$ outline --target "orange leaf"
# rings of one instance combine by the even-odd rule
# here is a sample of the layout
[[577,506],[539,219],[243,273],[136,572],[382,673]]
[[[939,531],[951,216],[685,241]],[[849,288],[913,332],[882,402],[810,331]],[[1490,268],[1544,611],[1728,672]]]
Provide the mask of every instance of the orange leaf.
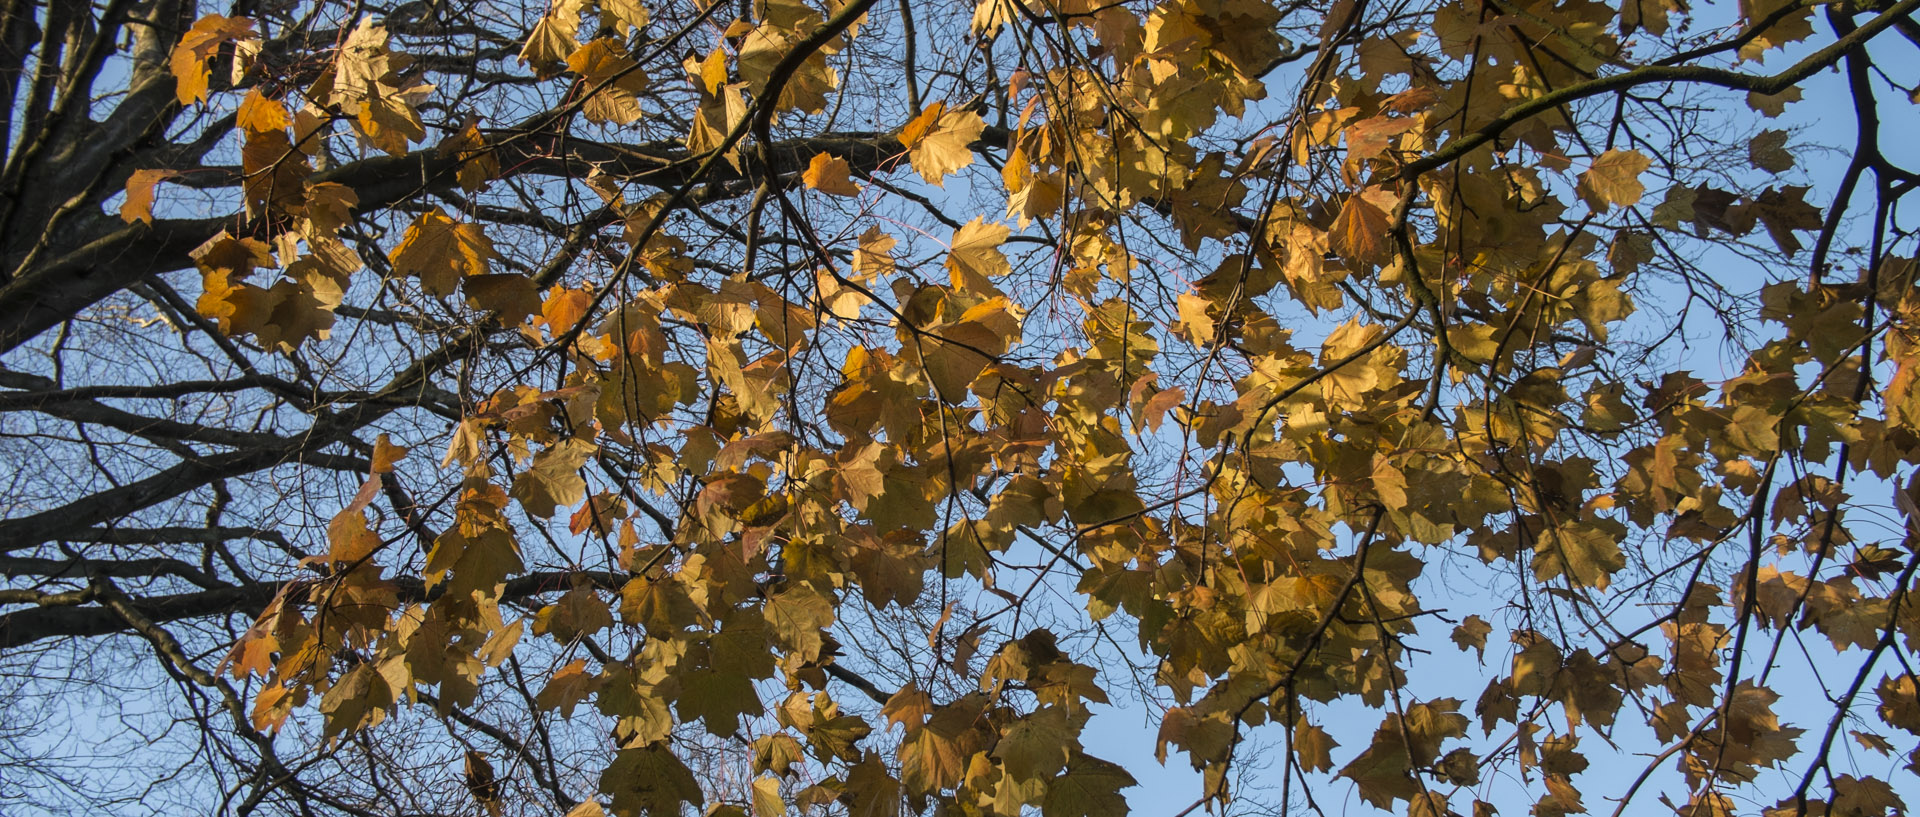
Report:
[[160,169],[135,170],[126,183],[126,198],[119,214],[122,220],[130,224],[137,221],[151,224],[153,220],[151,210],[155,195],[155,189],[160,181],[179,175],[177,171]]
[[1363,262],[1377,262],[1388,254],[1391,224],[1387,214],[1360,194],[1356,193],[1348,198],[1334,222],[1329,234],[1332,249],[1344,257]]
[[201,18],[183,35],[171,54],[170,68],[176,80],[176,97],[180,104],[187,105],[206,99],[211,73],[207,65],[223,44],[233,41],[254,39],[253,21],[244,17],[227,17],[219,15],[208,15]]
[[856,196],[861,192],[861,188],[849,179],[850,167],[847,161],[827,153],[821,153],[814,156],[803,176],[803,181],[808,187],[828,194],[851,197]]
[[291,119],[284,105],[278,101],[265,97],[257,88],[248,90],[236,114],[236,124],[244,130],[257,132],[285,130],[291,123]]

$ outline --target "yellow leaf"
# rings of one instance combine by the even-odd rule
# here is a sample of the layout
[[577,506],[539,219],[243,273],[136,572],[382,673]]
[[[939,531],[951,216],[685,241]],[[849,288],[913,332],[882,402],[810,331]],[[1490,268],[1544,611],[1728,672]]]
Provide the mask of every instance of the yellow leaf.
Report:
[[566,61],[569,69],[583,77],[587,91],[591,91],[582,108],[583,116],[595,123],[627,124],[639,119],[642,114],[637,95],[646,90],[648,80],[616,40],[603,36],[573,51]]
[[624,36],[632,29],[645,28],[650,18],[650,13],[640,0],[598,0],[597,4],[600,11],[602,25],[613,29],[616,34]]
[[354,123],[356,127],[375,147],[389,154],[400,155],[406,152],[409,143],[421,141],[425,136],[425,126],[411,98],[428,89],[424,87],[408,92],[393,91],[385,86],[377,86],[378,92],[370,94],[363,100]]
[[929,183],[941,186],[945,177],[966,167],[974,161],[971,144],[978,140],[985,127],[984,120],[976,113],[966,110],[950,111],[941,103],[933,103],[903,128],[900,134],[901,142],[908,148],[910,161],[914,169]]
[[311,243],[315,236],[335,236],[340,228],[351,220],[353,210],[359,202],[357,193],[348,186],[331,181],[309,185],[306,190],[305,212],[309,225],[307,237]]
[[515,478],[511,495],[520,502],[529,515],[539,518],[551,518],[557,506],[571,506],[584,499],[586,484],[579,472],[590,456],[598,450],[597,446],[578,438],[567,438],[535,456],[532,467]]
[[1007,274],[1011,270],[1007,258],[999,249],[1010,234],[1010,229],[1002,224],[986,222],[982,216],[957,229],[952,239],[951,251],[945,266],[951,271],[954,287],[992,293],[993,288],[987,279]]
[[824,152],[815,155],[803,175],[803,181],[807,187],[830,194],[850,197],[859,195],[861,188],[849,179],[851,168],[846,160]]
[[754,780],[752,784],[752,806],[755,817],[784,817],[787,811],[785,801],[780,792],[779,779],[772,777],[762,777]]
[[498,313],[501,324],[510,327],[520,325],[530,316],[541,312],[542,303],[538,289],[529,277],[516,273],[502,273],[470,276],[462,280],[462,289],[469,305],[481,310]]
[[1612,205],[1630,206],[1637,203],[1646,191],[1638,176],[1650,167],[1651,160],[1640,152],[1629,150],[1609,150],[1594,160],[1586,171],[1579,175],[1579,193],[1597,211],[1605,212]]
[[536,23],[519,55],[521,62],[528,65],[538,79],[548,79],[560,73],[567,59],[576,49],[581,10],[585,0],[557,0],[552,9]]

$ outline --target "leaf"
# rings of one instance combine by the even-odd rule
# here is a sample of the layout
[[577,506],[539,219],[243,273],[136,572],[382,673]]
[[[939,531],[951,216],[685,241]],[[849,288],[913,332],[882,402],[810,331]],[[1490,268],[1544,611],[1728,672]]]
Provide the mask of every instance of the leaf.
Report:
[[1755,136],[1748,144],[1749,163],[1754,167],[1775,174],[1782,173],[1794,166],[1794,156],[1784,148],[1789,134],[1782,130],[1766,130]]
[[1611,576],[1625,567],[1626,559],[1618,544],[1625,534],[1625,526],[1613,519],[1598,519],[1591,522],[1570,522],[1543,533],[1535,547],[1534,574],[1541,582],[1563,576],[1572,584],[1604,590],[1609,584]]
[[249,40],[257,38],[252,19],[236,16],[232,17],[210,14],[197,19],[175,46],[170,57],[170,69],[176,81],[175,96],[180,105],[191,105],[207,98],[211,73],[208,63],[223,45],[238,40]]
[[542,313],[542,303],[538,289],[529,277],[515,273],[471,275],[462,281],[461,287],[470,306],[480,310],[497,313],[502,325],[511,327],[524,323],[529,316]]
[[1477,615],[1468,615],[1453,631],[1452,640],[1463,651],[1469,648],[1475,649],[1478,657],[1484,660],[1487,636],[1491,631],[1491,625]]
[[351,222],[354,211],[359,202],[358,195],[353,189],[342,184],[331,182],[323,182],[309,185],[306,189],[305,211],[309,225],[307,238],[310,244],[322,236],[333,236],[345,225]]
[[537,78],[547,79],[560,73],[567,59],[576,48],[581,13],[586,0],[555,0],[549,11],[536,22],[519,54],[520,61],[530,67]]
[[975,160],[971,145],[978,140],[985,127],[984,120],[975,112],[968,110],[948,110],[944,104],[936,102],[925,109],[900,131],[900,140],[908,148],[911,165],[929,184],[942,185],[945,177],[970,165]]
[[883,707],[883,713],[891,723],[905,726],[910,730],[922,725],[933,709],[932,699],[927,693],[920,691],[914,682],[910,681],[891,696]]
[[605,813],[601,805],[595,800],[590,798],[581,801],[566,813],[563,817],[604,817]]
[[1333,767],[1331,751],[1339,745],[1330,734],[1320,727],[1302,721],[1296,729],[1294,737],[1294,746],[1300,765],[1304,768],[1319,772],[1330,771]]
[[989,279],[1007,274],[1011,270],[1007,258],[999,249],[1010,235],[1010,230],[1006,225],[988,222],[981,218],[977,218],[954,231],[946,267],[952,274],[955,287],[982,292],[996,292]]
[[1770,118],[1780,117],[1784,112],[1786,105],[1802,100],[1802,90],[1797,86],[1792,86],[1777,94],[1765,95],[1754,92],[1749,92],[1746,99],[1748,106]]
[[1347,198],[1329,231],[1330,247],[1342,256],[1363,263],[1377,263],[1385,259],[1391,250],[1392,238],[1391,232],[1392,226],[1387,214],[1360,193],[1355,193]]
[[851,197],[858,196],[862,190],[848,178],[851,170],[846,160],[827,153],[819,153],[812,158],[807,169],[803,174],[803,180],[807,187],[833,195]]
[[647,77],[625,51],[623,44],[610,37],[600,37],[571,52],[566,61],[569,70],[581,76],[584,86],[590,93],[583,102],[582,113],[589,121],[599,124],[629,124],[641,118],[642,114],[638,96],[647,90]]
[[388,434],[382,432],[377,438],[375,443],[371,469],[372,473],[379,474],[392,473],[399,461],[403,459],[409,451],[407,447],[400,446],[391,442]]
[[277,131],[284,130],[292,124],[292,120],[283,104],[264,95],[257,87],[249,90],[243,98],[236,115],[236,125],[248,131]]
[[698,806],[704,803],[703,791],[688,768],[664,746],[655,744],[644,747],[620,749],[600,777],[600,791],[611,797],[611,811],[619,817],[680,815],[683,804]]
[[361,663],[345,673],[329,688],[319,704],[319,710],[325,717],[325,732],[329,737],[353,733],[376,725],[384,719],[387,710],[394,705],[393,691],[386,681],[371,663]]
[[598,447],[579,438],[570,438],[559,442],[535,456],[532,466],[514,479],[511,496],[518,501],[529,515],[538,518],[550,518],[559,506],[571,506],[585,499],[586,482],[579,472]]
[[390,256],[395,274],[419,278],[427,293],[443,296],[451,294],[462,277],[488,274],[490,261],[497,257],[492,244],[478,224],[458,223],[436,208],[421,213],[407,230],[401,242]]
[[473,750],[466,750],[464,757],[464,774],[466,790],[489,814],[498,815],[501,810],[500,802],[501,786],[496,778],[494,768],[483,753]]
[[770,777],[755,778],[751,785],[752,797],[752,807],[755,817],[783,817],[786,813],[786,803],[780,792],[779,779]]
[[1018,721],[1007,729],[992,752],[1000,760],[1005,771],[1016,780],[1050,780],[1080,748],[1077,731],[1069,725],[1066,709],[1059,707],[1044,707]]
[[1608,150],[1593,160],[1588,170],[1579,175],[1579,193],[1596,211],[1606,212],[1610,205],[1630,206],[1638,203],[1646,190],[1638,177],[1651,166],[1651,160],[1636,150]]
[[1127,801],[1118,791],[1137,785],[1137,781],[1121,767],[1091,756],[1079,755],[1069,766],[1065,774],[1050,781],[1040,808],[1044,817],[1099,817],[1127,813]]
[[1882,680],[1877,689],[1879,702],[1878,713],[1885,723],[1913,734],[1920,734],[1920,685],[1912,674],[1888,675]]
[[767,601],[763,613],[769,628],[779,642],[808,662],[820,658],[825,629],[835,621],[833,601],[805,584],[790,587]]
[[127,223],[142,222],[151,224],[153,220],[151,209],[154,200],[156,187],[160,181],[178,176],[176,171],[160,169],[134,170],[126,184],[126,197],[119,214],[121,219]]
[[963,759],[953,737],[943,734],[930,726],[923,726],[916,729],[911,729],[899,748],[901,780],[908,790],[920,794],[927,794],[953,787],[962,779]]

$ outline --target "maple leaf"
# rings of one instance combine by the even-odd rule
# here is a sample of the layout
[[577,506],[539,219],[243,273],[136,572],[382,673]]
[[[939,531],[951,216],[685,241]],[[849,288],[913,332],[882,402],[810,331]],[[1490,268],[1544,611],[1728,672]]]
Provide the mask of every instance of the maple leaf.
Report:
[[852,802],[849,807],[850,817],[899,817],[902,800],[900,795],[901,783],[889,773],[885,764],[877,753],[868,752],[860,762],[852,767],[846,776],[846,791]]
[[780,784],[778,778],[762,777],[754,780],[751,786],[752,794],[752,806],[755,817],[783,817],[787,812],[785,799],[780,795]]
[[1625,567],[1625,556],[1617,544],[1625,534],[1625,526],[1612,519],[1597,519],[1590,522],[1571,522],[1543,533],[1535,547],[1534,575],[1543,581],[1562,576],[1573,584],[1605,589],[1611,576]]
[[600,37],[573,51],[566,59],[567,68],[580,76],[591,93],[583,104],[582,113],[590,121],[597,123],[630,124],[643,115],[637,97],[647,89],[647,77],[625,52],[623,46],[612,38]]
[[325,716],[325,732],[329,737],[359,731],[376,725],[384,719],[386,711],[394,705],[393,690],[381,674],[371,663],[362,663],[349,670],[327,690],[319,705],[319,709]]
[[1376,263],[1385,259],[1390,251],[1392,224],[1387,214],[1363,195],[1357,193],[1347,198],[1329,231],[1331,249],[1343,256],[1364,263]]
[[1605,212],[1611,205],[1630,206],[1639,202],[1646,189],[1639,179],[1651,164],[1651,159],[1635,150],[1609,150],[1594,159],[1587,170],[1580,174],[1578,188],[1581,195],[1596,211]]
[[487,274],[491,260],[497,257],[492,244],[477,224],[457,222],[437,209],[430,209],[417,217],[389,258],[396,274],[419,278],[424,289],[433,295],[450,295],[462,277]]
[[1476,650],[1477,655],[1484,659],[1487,636],[1491,631],[1491,626],[1478,615],[1471,615],[1463,619],[1461,624],[1456,627],[1452,635],[1452,640],[1463,651],[1470,647]]
[[563,68],[566,60],[576,48],[581,13],[586,5],[586,0],[555,0],[549,11],[536,22],[519,54],[519,59],[533,70],[537,78],[544,79],[557,75]]
[[584,499],[586,484],[579,471],[599,447],[577,438],[570,438],[556,444],[535,456],[532,467],[515,477],[511,496],[518,500],[529,515],[541,518],[551,517],[558,506],[571,506]]
[[600,678],[586,670],[585,659],[576,659],[554,673],[535,699],[536,704],[547,709],[558,709],[563,717],[571,717],[577,704],[597,690],[600,684]]
[[1789,135],[1785,130],[1769,129],[1756,135],[1748,142],[1748,154],[1749,162],[1753,167],[1775,174],[1784,172],[1794,165],[1794,156],[1784,148]]
[[807,169],[803,174],[803,181],[807,187],[834,195],[851,197],[860,195],[861,188],[849,179],[850,168],[846,160],[827,153],[819,153],[812,158]]
[[428,88],[414,88],[407,95],[397,92],[387,92],[384,86],[376,86],[376,92],[370,94],[361,102],[355,121],[356,128],[376,147],[385,152],[397,155],[406,153],[409,143],[421,141],[426,135],[425,126],[410,96],[422,96]]
[[747,674],[724,669],[686,673],[682,681],[683,685],[676,706],[681,722],[702,721],[710,734],[725,738],[738,734],[741,716],[753,717],[763,713],[763,705]]
[[[891,723],[903,725],[910,729],[916,728],[923,724],[933,708],[932,699],[927,693],[920,691],[915,683],[910,681],[889,698],[883,708],[883,713]],[[1887,697],[1883,694],[1883,700]]]
[[119,214],[121,219],[130,224],[136,222],[152,223],[153,218],[151,210],[158,183],[178,175],[176,171],[161,169],[136,170],[127,180],[125,192],[125,199]]
[[685,804],[701,806],[705,799],[701,788],[686,765],[663,745],[656,744],[638,748],[620,749],[600,777],[600,791],[611,797],[611,811],[619,817],[639,817],[643,815],[678,815]]
[[1138,785],[1135,778],[1118,765],[1087,755],[1078,755],[1069,765],[1065,773],[1049,781],[1041,807],[1043,817],[1100,817],[1127,812],[1127,802],[1119,791]]
[[537,614],[533,626],[533,632],[537,634],[549,634],[562,642],[570,642],[613,626],[614,622],[608,605],[590,588],[577,587],[561,595],[555,603],[542,608]]
[[763,613],[770,630],[779,641],[807,661],[818,660],[822,648],[824,631],[835,621],[833,601],[805,584],[790,587],[767,601]]
[[1880,716],[1887,724],[1920,735],[1920,686],[1912,674],[1903,674],[1898,676],[1887,675],[1878,686],[1877,691],[1880,703],[1878,709]]
[[276,131],[283,130],[292,124],[292,120],[283,104],[264,95],[257,87],[249,90],[243,98],[236,115],[236,125],[248,131]]
[[1331,751],[1339,745],[1323,728],[1302,721],[1295,730],[1294,741],[1294,748],[1301,766],[1306,769],[1323,772],[1331,770],[1333,766]]
[[982,292],[996,292],[989,279],[1006,274],[1011,270],[1007,259],[1000,249],[1011,232],[1005,225],[986,222],[983,218],[977,218],[954,231],[946,267],[952,274],[954,287]]
[[211,74],[208,64],[223,45],[238,40],[250,40],[258,37],[251,19],[237,16],[231,17],[210,14],[197,19],[175,46],[170,57],[170,69],[176,81],[175,95],[180,105],[189,105],[207,99]]
[[968,110],[948,110],[943,103],[933,103],[900,130],[901,143],[909,150],[909,159],[914,169],[929,183],[942,186],[944,178],[970,165],[975,160],[971,145],[978,140],[985,127],[984,120],[975,112]]
[[1044,707],[1018,721],[1006,730],[993,750],[993,755],[1000,759],[1006,772],[1017,780],[1052,779],[1080,748],[1077,732],[1069,723],[1067,711],[1060,707]]
[[757,771],[772,771],[783,776],[792,773],[794,764],[801,762],[803,755],[803,749],[795,739],[786,734],[772,734],[755,739],[753,744],[755,752],[754,767]]

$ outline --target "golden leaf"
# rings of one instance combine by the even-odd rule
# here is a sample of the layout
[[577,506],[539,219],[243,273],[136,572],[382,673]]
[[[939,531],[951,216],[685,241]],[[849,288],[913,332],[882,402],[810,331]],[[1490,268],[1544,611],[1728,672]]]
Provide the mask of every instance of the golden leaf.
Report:
[[849,179],[850,167],[846,160],[827,153],[819,153],[812,158],[807,169],[803,174],[803,181],[807,187],[829,194],[850,197],[859,195],[862,189]]
[[948,110],[943,103],[933,103],[901,129],[900,140],[909,149],[909,159],[914,169],[929,183],[942,186],[944,178],[970,165],[975,160],[971,145],[978,140],[985,127],[984,120],[975,112],[968,110]]

